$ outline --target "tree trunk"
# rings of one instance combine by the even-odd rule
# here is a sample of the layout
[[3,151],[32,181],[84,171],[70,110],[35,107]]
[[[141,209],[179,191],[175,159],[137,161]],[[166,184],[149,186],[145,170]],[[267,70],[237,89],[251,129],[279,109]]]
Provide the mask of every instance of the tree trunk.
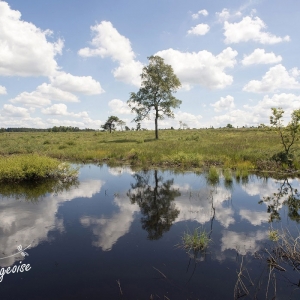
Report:
[[155,138],[158,139],[158,126],[157,122],[158,118],[158,108],[156,108],[155,123]]

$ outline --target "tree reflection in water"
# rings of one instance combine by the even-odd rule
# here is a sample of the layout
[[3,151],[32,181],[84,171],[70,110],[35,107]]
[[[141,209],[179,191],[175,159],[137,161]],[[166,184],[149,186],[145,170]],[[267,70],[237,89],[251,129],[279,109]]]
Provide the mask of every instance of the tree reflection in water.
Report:
[[[145,216],[141,217],[142,228],[148,232],[148,239],[152,240],[156,240],[162,237],[163,233],[169,231],[172,224],[179,214],[179,210],[175,207],[174,198],[181,196],[180,192],[172,187],[174,179],[164,181],[162,176],[158,176],[158,170],[143,172],[137,173],[133,176],[136,181],[136,184],[131,184],[131,188],[127,194],[130,199],[132,204],[137,203],[141,209],[141,213]],[[151,185],[151,176],[153,174],[154,180]]]
[[300,206],[300,195],[297,189],[292,187],[287,178],[284,179],[279,188],[277,193],[275,193],[271,196],[265,197],[258,203],[263,203],[263,202],[267,203],[268,207],[268,213],[270,213],[269,222],[277,221],[281,220],[280,215],[278,211],[282,204],[288,206],[288,215],[290,219],[299,223],[300,221],[300,216],[299,212]]

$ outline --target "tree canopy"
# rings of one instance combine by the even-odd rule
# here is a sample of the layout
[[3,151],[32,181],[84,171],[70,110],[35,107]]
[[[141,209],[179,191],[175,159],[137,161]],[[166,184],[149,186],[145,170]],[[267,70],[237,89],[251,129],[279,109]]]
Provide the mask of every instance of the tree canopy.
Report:
[[114,131],[116,126],[115,123],[120,124],[121,120],[116,116],[110,116],[107,120],[104,125],[101,125],[101,129],[102,128],[105,130],[109,130],[111,134],[111,132],[113,129]]
[[163,58],[156,56],[148,57],[149,65],[144,67],[141,76],[142,81],[141,83],[141,87],[137,93],[132,92],[129,101],[128,99],[128,104],[132,111],[136,116],[134,119],[135,122],[139,122],[145,118],[150,119],[150,114],[152,109],[154,110],[155,124],[155,138],[158,139],[158,119],[164,119],[164,116],[174,118],[174,114],[171,108],[177,108],[183,102],[177,99],[172,95],[181,85],[180,81],[174,73],[171,65],[165,64]]

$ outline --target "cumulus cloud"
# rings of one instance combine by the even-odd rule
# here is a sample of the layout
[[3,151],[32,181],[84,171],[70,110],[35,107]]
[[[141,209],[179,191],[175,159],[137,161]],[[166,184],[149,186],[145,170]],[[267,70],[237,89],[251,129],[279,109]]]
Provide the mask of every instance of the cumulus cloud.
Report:
[[252,53],[248,55],[244,55],[242,62],[243,65],[248,66],[254,64],[271,64],[278,63],[282,61],[282,57],[280,55],[276,56],[273,52],[267,53],[266,53],[264,49],[256,48]]
[[46,108],[41,110],[42,113],[48,115],[60,115],[67,116],[84,118],[88,118],[89,117],[87,112],[84,111],[76,114],[77,113],[69,112],[67,111],[67,107],[65,104],[59,103],[61,104],[55,104],[50,107]]
[[136,204],[132,204],[128,201],[128,197],[122,196],[123,197],[117,196],[114,200],[115,205],[119,208],[118,212],[113,213],[111,217],[103,216],[99,218],[88,216],[82,217],[80,220],[81,224],[86,227],[91,227],[93,233],[97,240],[93,242],[93,245],[97,247],[101,247],[103,251],[110,251],[117,240],[129,232],[130,227],[135,217],[135,213],[140,211],[140,207]]
[[104,92],[104,91],[101,86],[100,83],[95,80],[90,76],[75,76],[68,73],[61,72],[57,75],[52,77],[50,77],[51,84],[52,86],[68,92],[81,93],[87,95],[91,95],[100,94]]
[[49,30],[43,31],[31,23],[21,20],[21,12],[14,10],[12,10],[6,2],[0,0],[0,75],[5,76],[47,76],[55,74],[59,68],[55,59],[56,54],[61,54],[64,44],[62,40],[60,39],[53,43],[47,41],[47,36],[53,33]]
[[231,12],[226,8],[225,8],[220,12],[216,12],[216,15],[219,22],[223,22],[229,19],[239,17],[243,14],[239,11],[233,13],[229,13]]
[[43,84],[37,87],[35,91],[31,92],[23,92],[18,95],[15,98],[8,100],[12,103],[16,104],[20,104],[31,107],[42,107],[48,105],[50,105],[52,100],[56,101],[71,102],[80,102],[77,96],[69,92],[64,91],[58,88],[54,87],[50,84],[43,83]]
[[[0,238],[0,252],[10,255],[16,252],[16,246],[20,244],[24,247],[31,245],[31,248],[36,247],[41,241],[50,241],[49,234],[48,236],[50,230],[58,230],[61,232],[64,228],[62,219],[58,219],[57,214],[60,205],[65,202],[81,197],[91,198],[94,194],[99,193],[104,182],[100,180],[87,180],[80,182],[79,187],[71,187],[71,189],[58,194],[49,194],[44,197],[45,201],[38,201],[28,209],[28,203],[25,201],[15,201],[14,197],[1,199],[0,206],[0,220],[1,218],[0,229],[1,233]],[[1,260],[1,266],[9,266],[24,258],[20,255],[17,256],[12,256],[4,260]]]
[[287,119],[285,119],[285,116],[290,116],[291,112],[296,109],[300,108],[300,96],[292,94],[280,93],[282,94],[275,94],[271,96],[267,95],[255,105],[244,105],[243,109],[239,109],[231,110],[227,112],[223,115],[213,117],[213,121],[216,126],[225,126],[228,122],[236,126],[241,126],[245,125],[252,126],[256,126],[261,123],[265,124],[269,124],[269,118],[271,111],[271,107],[282,107],[285,112],[284,121],[284,125],[288,123]]
[[210,29],[209,25],[201,23],[201,24],[196,25],[196,26],[191,28],[187,33],[190,35],[205,35]]
[[239,233],[231,231],[226,231],[223,232],[223,236],[221,240],[222,244],[221,247],[221,251],[224,251],[228,249],[232,249],[237,251],[240,255],[245,255],[248,253],[252,253],[252,254],[259,250],[262,246],[262,242],[266,239],[267,239],[268,235],[266,231],[260,231],[260,230],[256,232],[251,232],[246,234],[241,232]]
[[126,102],[124,102],[118,99],[114,99],[110,101],[109,100],[108,106],[110,107],[112,114],[131,114],[131,110]]
[[228,95],[224,98],[225,97],[221,97],[219,101],[218,101],[213,104],[210,105],[213,106],[215,111],[218,112],[223,111],[221,110],[226,110],[233,109],[235,106],[234,102],[234,98],[232,96]]
[[300,89],[300,83],[296,79],[299,75],[299,71],[297,68],[293,68],[289,73],[284,66],[279,64],[270,68],[263,77],[261,81],[256,80],[252,80],[244,86],[243,91],[258,93],[264,93],[277,91],[281,89]]
[[17,107],[10,104],[4,104],[3,108],[1,112],[1,115],[12,117],[29,117],[29,113],[28,109],[20,107]]
[[204,9],[203,10],[199,10],[197,13],[193,14],[192,15],[193,20],[194,19],[199,19],[197,18],[201,15],[206,16],[208,16],[208,11]]
[[246,220],[250,222],[252,225],[257,226],[261,225],[263,223],[267,223],[269,220],[269,216],[268,212],[261,212],[249,210],[243,209],[242,210],[241,208],[240,213],[241,218]]
[[223,227],[227,228],[230,224],[234,224],[235,221],[233,217],[234,213],[233,209],[224,205],[227,200],[231,198],[231,193],[227,190],[221,187],[219,187],[213,192],[208,188],[201,189],[201,191],[197,191],[198,197],[191,197],[192,191],[189,185],[180,186],[175,184],[173,187],[181,192],[181,195],[175,199],[175,206],[180,212],[175,222],[181,222],[187,220],[192,220],[196,221],[201,224],[208,222],[213,217],[212,204],[214,208],[214,217]]
[[111,22],[107,21],[102,21],[101,23],[91,27],[94,37],[90,44],[94,47],[92,48],[87,47],[79,50],[78,54],[83,57],[91,57],[100,56],[101,58],[110,57],[114,61],[118,62],[119,66],[113,72],[114,77],[118,80],[138,86],[140,86],[141,80],[139,75],[142,73],[143,64],[135,59],[136,56],[131,47],[129,39],[120,34],[113,26]]
[[243,18],[240,22],[234,23],[230,23],[227,21],[224,22],[224,29],[225,43],[229,44],[232,43],[236,43],[252,41],[257,42],[263,44],[274,44],[279,43],[285,41],[291,41],[289,36],[282,37],[278,37],[268,32],[262,31],[266,28],[266,24],[258,17],[252,17],[248,16]]
[[232,84],[233,80],[232,76],[225,73],[225,68],[233,68],[236,63],[235,57],[237,56],[238,52],[229,47],[228,47],[219,54],[215,56],[210,52],[205,50],[197,52],[181,52],[171,48],[167,50],[160,51],[155,54],[160,56],[164,59],[166,63],[172,65],[175,73],[179,78],[182,84],[188,87],[198,84],[210,89],[220,89]]
[[202,116],[200,115],[195,115],[190,113],[179,111],[178,112],[174,114],[174,119],[178,125],[180,120],[182,122],[187,124],[189,128],[196,128],[200,127],[201,123]]
[[5,87],[0,85],[0,95],[4,95],[7,94],[6,88]]

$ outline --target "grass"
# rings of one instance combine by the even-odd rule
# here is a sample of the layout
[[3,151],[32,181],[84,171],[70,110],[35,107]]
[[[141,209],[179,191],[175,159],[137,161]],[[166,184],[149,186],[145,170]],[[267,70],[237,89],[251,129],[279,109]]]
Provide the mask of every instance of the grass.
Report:
[[227,168],[228,169],[223,170],[223,174],[225,182],[226,183],[232,183],[233,181],[231,170]]
[[210,239],[207,232],[204,230],[200,230],[199,228],[195,228],[193,233],[188,232],[184,232],[182,239],[182,247],[187,250],[189,251],[193,251],[197,252],[198,251],[205,250],[208,246],[211,240]]
[[13,182],[32,181],[36,181],[46,179],[59,179],[63,181],[68,181],[72,180],[77,177],[77,171],[71,167],[69,163],[63,162],[63,163],[56,159],[45,156],[41,156],[37,154],[22,154],[18,155],[4,156],[0,157],[0,182]]
[[[271,157],[283,150],[277,134],[274,130],[255,129],[218,129],[172,130],[159,130],[160,140],[154,140],[154,131],[128,131],[108,133],[104,132],[51,132],[37,133],[33,132],[23,133],[18,132],[8,133],[0,133],[0,155],[25,154],[33,153],[55,158],[77,162],[108,162],[112,161],[116,164],[130,164],[134,166],[162,167],[188,169],[202,169],[213,165],[236,170],[239,177],[245,177],[247,172],[254,170],[275,170],[283,167]],[[299,169],[300,163],[300,141],[297,141],[294,147],[294,166]]]
[[275,242],[279,240],[279,235],[277,230],[270,230],[269,233],[269,238],[270,240]]
[[210,167],[207,175],[207,179],[209,183],[214,184],[218,183],[219,181],[219,175],[218,170],[214,167]]

